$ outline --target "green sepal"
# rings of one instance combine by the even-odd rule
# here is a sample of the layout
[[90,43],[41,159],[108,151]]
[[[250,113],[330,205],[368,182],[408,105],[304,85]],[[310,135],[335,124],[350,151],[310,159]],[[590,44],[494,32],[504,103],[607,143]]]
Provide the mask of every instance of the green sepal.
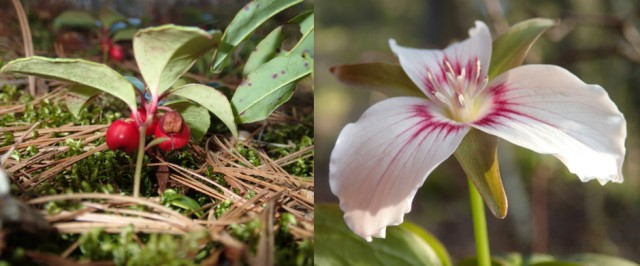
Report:
[[422,91],[413,83],[404,71],[399,65],[384,63],[363,63],[359,64],[341,65],[332,67],[330,71],[338,80],[347,85],[363,89],[378,91],[389,97],[405,96],[426,97]]
[[514,25],[504,34],[498,37],[493,43],[492,54],[490,68],[488,72],[489,80],[510,69],[521,65],[523,62],[530,48],[543,33],[553,26],[558,25],[559,21],[555,20],[540,18],[535,18],[520,22]]
[[497,154],[497,137],[485,133],[476,129],[471,129],[464,138],[457,149],[454,154],[468,178],[470,178],[474,185],[493,214],[498,218],[503,218],[507,215],[508,204],[507,199],[501,179]]

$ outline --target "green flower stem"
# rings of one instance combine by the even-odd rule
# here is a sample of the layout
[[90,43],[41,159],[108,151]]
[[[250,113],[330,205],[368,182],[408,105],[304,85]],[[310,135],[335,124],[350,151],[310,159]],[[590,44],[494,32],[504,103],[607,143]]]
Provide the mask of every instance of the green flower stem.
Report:
[[134,177],[134,181],[133,196],[138,198],[140,190],[141,174],[141,173],[144,156],[145,150],[145,141],[146,125],[142,125],[144,126],[139,127],[139,145],[137,157],[136,161],[136,165]]
[[491,266],[491,259],[487,229],[484,206],[483,200],[481,196],[470,179],[468,179],[469,187],[472,217],[474,226],[474,230],[476,250],[477,260],[479,266]]

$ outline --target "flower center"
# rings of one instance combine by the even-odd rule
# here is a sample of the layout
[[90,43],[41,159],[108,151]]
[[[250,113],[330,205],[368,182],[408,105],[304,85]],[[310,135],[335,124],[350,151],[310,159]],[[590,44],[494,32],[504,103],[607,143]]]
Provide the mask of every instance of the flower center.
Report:
[[434,102],[441,106],[445,114],[448,118],[457,122],[466,123],[478,119],[483,112],[487,109],[489,97],[483,92],[488,82],[487,75],[482,73],[479,59],[475,58],[464,63],[451,61],[445,56],[440,64],[440,73],[434,73],[431,69],[427,69],[427,77],[425,83],[427,90],[427,96]]

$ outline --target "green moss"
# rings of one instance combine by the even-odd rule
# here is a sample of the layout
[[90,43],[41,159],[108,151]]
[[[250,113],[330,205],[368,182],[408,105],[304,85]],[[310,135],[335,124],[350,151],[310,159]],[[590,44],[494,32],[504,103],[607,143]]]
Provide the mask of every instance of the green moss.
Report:
[[[110,234],[106,233],[100,229],[95,229],[82,235],[79,241],[80,258],[91,260],[112,260],[117,265],[197,265],[198,260],[194,257],[199,254],[200,259],[206,258],[210,249],[214,246],[208,245],[202,245],[201,242],[210,242],[207,231],[191,233],[181,236],[176,236],[164,234],[134,234],[134,229],[130,226],[122,230],[120,234]],[[138,243],[136,237],[143,243]]]
[[[267,154],[274,159],[281,158],[303,149],[314,145],[313,126],[313,113],[302,118],[299,123],[291,124],[275,124],[268,127],[262,136],[261,141],[266,142]],[[294,176],[309,177],[313,176],[313,156],[303,159],[301,158],[283,168],[288,172]]]
[[224,213],[228,211],[228,209],[232,206],[232,202],[229,200],[225,200],[223,201],[215,207],[214,211],[214,215],[216,218],[220,218]]

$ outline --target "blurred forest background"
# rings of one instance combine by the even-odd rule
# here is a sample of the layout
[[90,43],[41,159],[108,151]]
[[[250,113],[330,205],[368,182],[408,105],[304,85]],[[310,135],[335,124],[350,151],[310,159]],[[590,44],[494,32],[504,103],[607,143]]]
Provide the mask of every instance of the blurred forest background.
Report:
[[[395,38],[402,46],[441,49],[452,42],[465,39],[475,20],[482,20],[490,26],[494,37],[505,31],[509,26],[526,19],[540,17],[559,19],[559,25],[547,32],[533,47],[525,63],[555,64],[566,68],[586,82],[602,85],[624,114],[628,122],[627,154],[624,166],[625,183],[602,186],[596,181],[583,183],[552,156],[542,156],[504,141],[500,143],[500,167],[509,202],[509,212],[505,220],[487,216],[493,255],[513,252],[561,255],[590,252],[619,256],[636,261],[640,261],[640,147],[638,135],[640,99],[640,1],[604,0],[543,0],[539,1],[461,0],[448,1],[392,0],[324,0],[316,6],[317,40],[315,109],[316,119],[316,202],[337,202],[328,187],[328,170],[329,156],[339,132],[345,124],[356,121],[367,107],[385,98],[383,94],[349,88],[337,82],[328,71],[333,65],[367,62],[397,62],[388,46],[388,38]],[[475,255],[466,177],[453,157],[433,172],[414,199],[412,211],[404,218],[420,225],[437,236],[456,260]]]
[[[91,41],[84,36],[80,36],[68,32],[51,30],[55,18],[66,10],[83,10],[97,13],[100,9],[109,8],[129,18],[133,24],[142,25],[158,25],[170,23],[188,26],[197,26],[207,29],[220,29],[230,22],[235,13],[250,0],[239,1],[231,0],[185,0],[181,1],[173,0],[151,1],[107,0],[50,0],[46,1],[21,1],[29,18],[36,54],[41,54],[49,50],[54,50],[54,42],[60,42],[68,49],[74,52],[78,50],[86,50]],[[10,1],[0,1],[0,48],[0,59],[13,59],[18,56],[10,54],[17,47],[22,47],[22,38],[20,32],[20,28],[16,26],[18,19],[15,11]]]

